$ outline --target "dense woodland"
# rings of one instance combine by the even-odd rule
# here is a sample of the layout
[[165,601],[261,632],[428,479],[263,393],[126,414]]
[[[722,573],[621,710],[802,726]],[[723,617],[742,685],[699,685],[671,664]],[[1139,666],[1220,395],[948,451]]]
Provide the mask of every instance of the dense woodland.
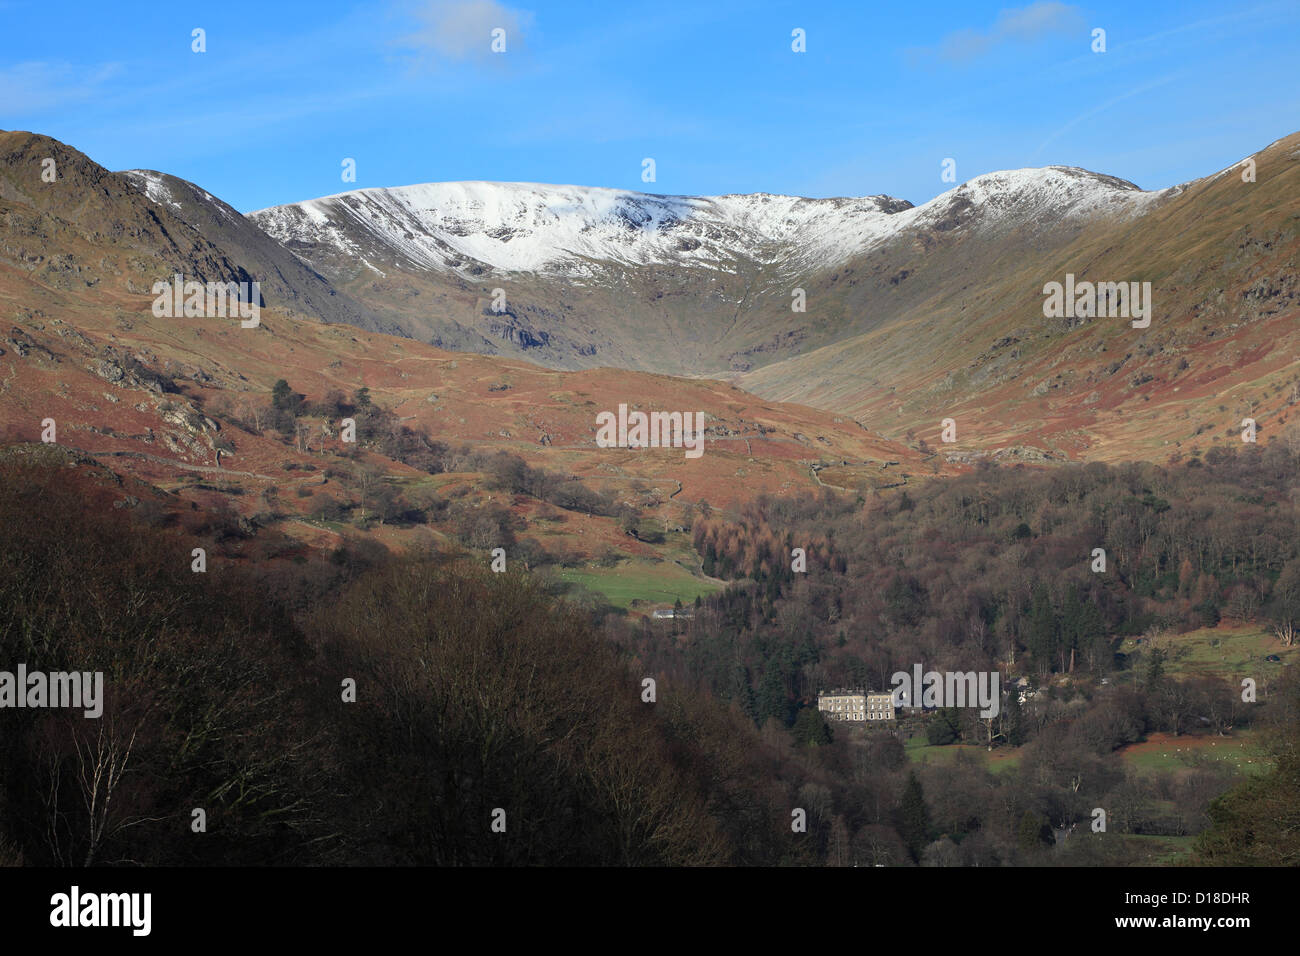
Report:
[[[756,500],[737,519],[697,518],[693,535],[706,572],[742,581],[703,605],[690,623],[672,629],[613,625],[614,632],[650,667],[680,685],[730,701],[775,743],[785,734],[788,759],[801,761],[818,792],[824,855],[830,860],[996,864],[1031,858],[1064,862],[1125,859],[1121,842],[1068,838],[1050,855],[1060,836],[1088,829],[1093,808],[1106,808],[1111,832],[1152,835],[1199,834],[1211,821],[1213,800],[1236,783],[1223,769],[1206,764],[1175,773],[1141,777],[1126,769],[1115,752],[1153,732],[1231,734],[1266,719],[1288,687],[1285,668],[1260,659],[1248,674],[1177,675],[1168,660],[1179,632],[1243,621],[1268,627],[1288,646],[1300,620],[1300,458],[1279,444],[1222,451],[1170,465],[1070,466],[1050,470],[985,466],[960,478],[908,486],[900,495],[868,501],[836,497]],[[1022,677],[1036,693],[1022,707],[1017,693],[1005,693],[1000,715],[985,721],[972,709],[942,710],[900,730],[938,744],[965,742],[988,748],[1021,748],[1019,769],[994,776],[976,758],[913,773],[897,740],[840,726],[833,734],[814,709],[818,690],[838,686],[891,689],[890,675],[919,663],[934,670],[999,671],[1005,688]],[[925,796],[929,822],[907,834],[898,814],[919,789]],[[1240,677],[1258,682],[1260,703],[1242,702]],[[807,573],[791,571],[793,548],[807,551]],[[1141,651],[1119,653],[1122,638],[1141,636]],[[1106,571],[1094,571],[1096,547],[1106,550]]]
[[[782,690],[752,714],[759,722],[821,686],[844,683],[886,687],[890,673],[919,661],[950,669],[991,669],[1036,677],[1083,671],[1102,676],[1131,664],[1115,655],[1116,638],[1215,626],[1220,620],[1265,621],[1290,645],[1300,614],[1300,502],[1296,455],[1274,447],[1216,454],[1171,467],[1093,464],[1049,470],[987,468],[951,481],[933,481],[871,505],[835,497],[759,500],[745,506],[740,520],[700,518],[693,529],[706,572],[751,582],[731,589],[695,627],[690,646],[701,662],[695,670],[721,693],[735,674],[715,672],[729,651],[708,651],[709,641],[741,640],[740,656],[754,679],[746,683],[758,694],[771,659],[780,658]],[[794,574],[789,553],[797,547],[808,551],[808,574]],[[1105,571],[1092,570],[1098,547],[1106,552]]]
[[[1134,858],[1130,837],[1201,834],[1196,860],[1224,863],[1299,863],[1300,682],[1278,665],[1259,666],[1260,704],[1241,703],[1233,675],[1187,679],[1168,672],[1158,637],[1234,619],[1263,621],[1288,635],[1300,616],[1296,457],[1271,446],[1162,466],[986,469],[876,499],[758,499],[735,521],[700,514],[692,528],[705,567],[737,583],[699,606],[691,622],[635,623],[566,603],[529,573],[489,574],[481,563],[437,553],[396,557],[358,535],[333,553],[260,563],[240,560],[240,539],[219,545],[205,574],[191,572],[190,548],[211,542],[221,519],[200,513],[171,519],[142,505],[120,508],[120,479],[86,461],[73,468],[57,448],[0,455],[0,661],[39,670],[104,671],[108,698],[100,721],[56,709],[0,711],[0,864],[671,864],[990,865],[1124,863]],[[816,690],[841,683],[887,688],[889,674],[918,662],[935,669],[989,669],[1029,678],[1039,694],[1022,708],[1010,693],[993,721],[952,709],[901,722],[899,734],[827,726],[815,709]],[[1154,731],[1232,735],[1249,726],[1265,745],[1274,769],[1248,782],[1211,763],[1137,776],[1116,750]],[[911,764],[902,736],[1017,750],[1017,767],[994,774],[973,752],[944,767]],[[537,474],[500,457],[490,479],[512,488],[539,481]],[[1149,635],[1148,649],[1127,659],[1115,652],[1122,635]],[[790,548],[807,549],[808,573],[790,571]],[[1088,831],[1095,807],[1108,810],[1107,834]],[[793,808],[807,811],[807,833],[791,832]],[[642,701],[642,678],[657,678],[657,701]],[[192,832],[193,809],[206,810],[207,833]],[[1091,570],[1095,547],[1107,549],[1107,571]],[[494,809],[506,810],[507,832],[491,832]],[[342,700],[346,678],[356,681],[356,703]]]
[[[37,446],[34,454],[0,456],[0,661],[46,671],[103,671],[107,691],[102,719],[54,708],[0,711],[0,864],[705,864],[815,861],[810,849],[783,826],[795,788],[781,785],[756,745],[759,733],[743,717],[705,698],[679,693],[652,705],[642,701],[640,680],[590,620],[545,594],[523,575],[499,575],[436,555],[393,558],[378,550],[345,550],[315,560],[246,568],[215,555],[204,574],[191,572],[192,535],[183,526],[142,522],[134,509],[112,507],[124,498],[110,473],[67,466],[59,450]],[[191,831],[195,808],[206,810],[207,832]],[[494,809],[506,810],[504,834],[490,830]],[[344,703],[342,683],[356,681],[356,703]]]

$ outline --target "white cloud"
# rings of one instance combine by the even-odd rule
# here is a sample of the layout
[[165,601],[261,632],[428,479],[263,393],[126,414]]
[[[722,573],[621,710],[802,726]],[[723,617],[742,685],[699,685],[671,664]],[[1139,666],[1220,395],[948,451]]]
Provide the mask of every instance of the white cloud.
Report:
[[1078,7],[1049,0],[1040,0],[1023,8],[1002,10],[993,25],[985,30],[965,29],[948,34],[934,47],[923,48],[915,52],[954,62],[964,62],[983,56],[1002,43],[1010,41],[1031,42],[1045,36],[1081,29],[1085,23]]
[[493,30],[505,30],[506,54],[520,50],[533,23],[533,13],[507,7],[495,0],[430,0],[415,12],[424,27],[404,39],[404,45],[428,52],[441,59],[464,60],[471,59],[482,60],[492,56]]

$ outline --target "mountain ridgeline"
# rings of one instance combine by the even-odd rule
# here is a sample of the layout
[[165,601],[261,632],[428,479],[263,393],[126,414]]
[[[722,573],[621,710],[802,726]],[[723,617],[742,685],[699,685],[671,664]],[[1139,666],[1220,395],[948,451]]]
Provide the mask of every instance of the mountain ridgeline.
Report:
[[[1028,444],[1039,457],[1120,459],[1214,440],[1198,437],[1249,414],[1262,422],[1280,410],[1294,381],[1300,299],[1296,265],[1300,135],[1280,140],[1254,155],[1249,178],[1237,168],[1153,193],[1117,178],[1065,166],[982,174],[920,206],[889,197],[810,199],[764,194],[685,198],[603,188],[474,182],[364,189],[241,215],[198,186],[151,170],[113,174],[58,141],[27,133],[0,133],[0,264],[62,291],[133,307],[160,276],[177,272],[202,281],[260,281],[268,307],[289,314],[417,339],[444,349],[524,359],[559,370],[607,367],[729,379],[756,395],[854,416],[883,437],[935,440],[943,417],[962,423],[963,455]],[[1068,275],[1082,282],[1151,283],[1153,319],[1144,329],[1112,317],[1045,318],[1042,289]],[[43,158],[54,158],[60,171],[57,191],[36,176]]]

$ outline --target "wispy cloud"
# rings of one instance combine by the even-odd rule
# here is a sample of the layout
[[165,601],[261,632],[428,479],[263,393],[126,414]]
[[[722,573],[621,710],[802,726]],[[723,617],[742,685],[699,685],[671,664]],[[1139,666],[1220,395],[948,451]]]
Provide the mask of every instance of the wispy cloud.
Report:
[[1083,122],[1107,110],[1121,102],[1167,84],[1179,78],[1180,74],[1176,73],[1162,77],[1128,90],[1107,100],[1099,105],[1076,116],[1051,134],[1041,143],[1031,156],[1031,161],[1036,160],[1051,143]]
[[121,72],[121,64],[109,63],[89,68],[58,62],[31,61],[0,68],[0,90],[4,90],[4,103],[0,110],[6,115],[18,115],[43,111],[74,102],[87,100],[100,92],[107,81]]
[[993,24],[986,29],[962,29],[945,35],[936,46],[916,48],[910,51],[914,56],[938,59],[954,63],[968,62],[984,56],[1005,43],[1031,43],[1047,36],[1066,33],[1082,28],[1085,21],[1077,7],[1052,0],[1040,0],[1022,8],[1002,10]]
[[495,30],[504,31],[505,52],[517,52],[523,48],[534,20],[532,12],[508,7],[493,0],[428,0],[413,12],[422,25],[417,31],[402,38],[400,45],[415,49],[431,60],[486,60],[493,56],[492,44]]

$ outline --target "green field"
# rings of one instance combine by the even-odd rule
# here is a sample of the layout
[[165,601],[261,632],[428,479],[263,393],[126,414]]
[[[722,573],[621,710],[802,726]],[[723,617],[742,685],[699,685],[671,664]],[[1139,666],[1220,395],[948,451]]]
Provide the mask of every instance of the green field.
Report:
[[[1225,765],[1238,773],[1250,775],[1265,772],[1271,764],[1255,747],[1252,731],[1246,730],[1229,737],[1152,735],[1149,740],[1122,748],[1120,753],[1127,765],[1140,772],[1151,773],[1174,771],[1191,767]],[[934,746],[929,744],[919,735],[906,741],[905,750],[912,763],[923,765],[950,766],[963,754],[984,764],[991,772],[999,773],[1014,769],[1020,764],[1018,748],[999,747],[990,753],[984,746],[965,744]]]
[[604,596],[610,604],[626,610],[643,609],[664,605],[671,605],[679,599],[683,605],[692,604],[697,596],[706,597],[721,590],[721,585],[694,575],[674,562],[653,562],[641,560],[628,560],[611,567],[562,568],[558,574],[561,580]]
[[1250,775],[1264,772],[1272,765],[1255,747],[1252,731],[1237,731],[1232,737],[1182,735],[1176,738],[1167,734],[1153,734],[1147,741],[1122,748],[1120,752],[1128,765],[1139,772],[1152,773],[1173,771],[1198,766],[1227,766],[1235,772]]
[[1019,748],[999,747],[990,753],[985,746],[965,744],[955,744],[936,746],[928,744],[922,736],[910,738],[905,744],[905,750],[910,760],[914,763],[922,765],[930,764],[945,766],[953,764],[960,754],[966,754],[982,763],[991,772],[1000,773],[1015,769],[1019,764]]
[[[1259,681],[1261,677],[1278,677],[1286,664],[1300,665],[1300,646],[1285,648],[1265,629],[1257,626],[1229,627],[1222,625],[1215,628],[1203,628],[1183,634],[1171,634],[1154,639],[1154,644],[1165,651],[1164,672],[1172,676],[1184,677],[1211,674],[1233,679],[1252,677]],[[1126,639],[1119,650],[1125,654],[1142,659],[1150,641],[1138,646],[1135,639]],[[1283,663],[1264,661],[1268,655],[1278,655]]]

